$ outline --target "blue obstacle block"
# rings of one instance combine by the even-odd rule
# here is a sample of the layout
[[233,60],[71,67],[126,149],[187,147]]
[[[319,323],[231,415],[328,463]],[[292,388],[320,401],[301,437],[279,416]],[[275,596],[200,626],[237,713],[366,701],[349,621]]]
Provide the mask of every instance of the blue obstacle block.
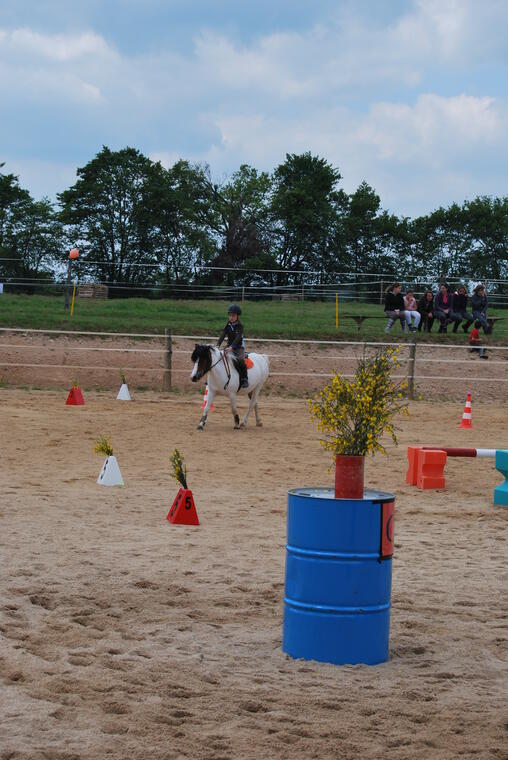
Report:
[[508,506],[508,450],[497,450],[495,458],[495,468],[505,477],[505,481],[494,489],[494,504],[504,506]]

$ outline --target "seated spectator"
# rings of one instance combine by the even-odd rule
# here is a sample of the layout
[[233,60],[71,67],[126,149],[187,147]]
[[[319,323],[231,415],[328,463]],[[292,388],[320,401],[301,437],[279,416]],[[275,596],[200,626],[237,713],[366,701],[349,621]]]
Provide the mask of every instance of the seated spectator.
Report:
[[487,319],[487,298],[485,288],[483,285],[479,284],[474,289],[471,299],[472,314],[475,320],[479,321],[485,332],[487,334],[491,332]]
[[435,316],[440,322],[439,333],[447,333],[447,326],[452,320],[450,316],[451,306],[451,295],[448,286],[444,283],[440,285],[439,290],[434,299]]
[[452,296],[451,303],[450,317],[454,320],[453,332],[456,333],[459,325],[463,319],[465,323],[462,327],[463,331],[467,332],[474,319],[467,311],[467,307],[468,297],[465,286],[460,285]]
[[[404,297],[405,315],[406,321],[410,331],[415,332],[420,324],[421,316],[417,308],[417,304],[412,290],[407,290]],[[414,323],[410,322],[413,318]]]
[[417,330],[421,331],[423,325],[425,330],[429,332],[431,331],[434,320],[434,295],[431,289],[427,290],[418,303],[418,310],[422,318]]
[[471,331],[469,339],[470,349],[469,349],[471,353],[478,352],[481,359],[488,359],[484,347],[481,345],[479,329],[482,326],[480,321],[476,319],[474,327]]
[[396,320],[399,319],[400,321],[403,333],[407,331],[407,324],[405,316],[404,300],[401,291],[401,284],[398,281],[387,288],[386,293],[384,310],[388,320],[385,331],[387,334]]

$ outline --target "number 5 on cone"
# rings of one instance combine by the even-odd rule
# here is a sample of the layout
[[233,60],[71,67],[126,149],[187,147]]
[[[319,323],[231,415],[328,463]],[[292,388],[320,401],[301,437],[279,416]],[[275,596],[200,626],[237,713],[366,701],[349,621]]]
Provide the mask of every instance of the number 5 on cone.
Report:
[[166,519],[172,524],[195,525],[200,525],[191,489],[180,488],[176,497],[169,511]]

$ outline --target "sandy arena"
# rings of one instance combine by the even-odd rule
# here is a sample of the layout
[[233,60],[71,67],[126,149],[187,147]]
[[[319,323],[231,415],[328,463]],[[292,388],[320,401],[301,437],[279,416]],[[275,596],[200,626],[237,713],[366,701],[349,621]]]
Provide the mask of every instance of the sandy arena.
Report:
[[[0,539],[1,553],[0,760],[138,760],[300,758],[420,759],[507,758],[506,574],[508,509],[493,506],[493,488],[502,481],[491,459],[448,460],[445,491],[423,492],[404,484],[407,443],[508,448],[508,402],[473,402],[473,431],[458,429],[464,403],[412,403],[410,420],[401,419],[400,447],[366,462],[366,485],[396,493],[395,547],[389,663],[378,666],[336,666],[289,659],[281,650],[287,489],[299,486],[331,484],[330,458],[321,448],[304,400],[260,397],[264,427],[235,432],[225,399],[218,400],[203,434],[196,431],[203,388],[190,393],[137,393],[132,403],[117,402],[113,393],[85,393],[85,407],[65,407],[66,392],[0,389],[1,470]],[[179,486],[170,477],[169,456],[175,447],[182,449],[201,524],[197,529],[171,525],[164,519]],[[104,458],[91,452],[100,433],[110,434],[126,485],[122,488],[100,488],[95,482]]]

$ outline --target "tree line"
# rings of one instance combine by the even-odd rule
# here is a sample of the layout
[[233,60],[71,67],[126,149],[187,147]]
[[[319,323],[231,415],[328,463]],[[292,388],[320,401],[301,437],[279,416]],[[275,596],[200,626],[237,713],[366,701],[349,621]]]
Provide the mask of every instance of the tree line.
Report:
[[[457,281],[467,275],[477,280],[508,280],[508,197],[480,196],[416,218],[399,217],[382,209],[379,195],[365,180],[352,194],[340,188],[341,172],[323,158],[306,153],[289,155],[271,174],[245,164],[224,181],[214,183],[208,166],[180,160],[167,169],[130,146],[116,152],[104,147],[91,161],[77,170],[76,184],[57,195],[57,204],[46,198],[35,201],[14,175],[0,171],[0,280],[58,279],[72,246],[80,248],[79,271],[92,280],[131,288],[143,284],[166,286],[182,283],[201,285],[289,285],[304,282],[325,285],[339,280],[359,283],[366,273],[411,282]],[[502,283],[495,288],[502,293]]]

